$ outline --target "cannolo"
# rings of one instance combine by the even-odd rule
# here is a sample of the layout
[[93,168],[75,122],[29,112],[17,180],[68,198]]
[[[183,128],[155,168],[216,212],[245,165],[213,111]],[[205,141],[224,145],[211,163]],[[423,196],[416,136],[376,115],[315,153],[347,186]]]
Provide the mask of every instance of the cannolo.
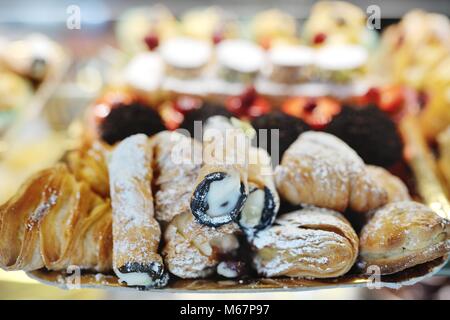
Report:
[[221,274],[226,269],[226,265],[220,263],[234,256],[239,247],[239,242],[237,236],[239,233],[239,227],[234,223],[227,224],[217,228],[213,228],[200,224],[188,211],[175,217],[168,226],[164,234],[165,244],[163,251],[164,260],[169,271],[173,274],[181,278],[205,278],[215,273],[218,267]]
[[230,222],[236,220],[243,207],[248,194],[248,184],[247,165],[248,167],[247,151],[250,144],[250,139],[245,133],[243,129],[234,126],[229,119],[219,116],[208,118],[204,134],[203,155],[203,165],[200,171],[191,199],[190,207],[193,214],[201,224],[216,227]]
[[153,200],[151,187],[152,175],[152,148],[147,136],[143,134],[139,134],[130,137],[120,142],[112,153],[108,164],[113,215],[113,268],[120,281],[125,282],[129,286],[141,286],[145,287],[160,286],[165,284],[166,278],[162,259],[158,252],[161,235],[160,227],[154,216]]
[[201,144],[195,140],[184,136],[176,132],[164,131],[154,136],[152,140],[154,147],[155,179],[154,183],[155,189],[155,217],[160,223],[167,224],[176,216],[184,212],[190,212],[190,198],[201,166],[202,152]]
[[270,156],[264,149],[256,148],[250,148],[250,159],[248,167],[248,174],[249,194],[239,218],[238,223],[248,236],[252,236],[257,232],[270,226],[274,221],[280,206],[280,202],[278,194],[275,187],[274,179]]

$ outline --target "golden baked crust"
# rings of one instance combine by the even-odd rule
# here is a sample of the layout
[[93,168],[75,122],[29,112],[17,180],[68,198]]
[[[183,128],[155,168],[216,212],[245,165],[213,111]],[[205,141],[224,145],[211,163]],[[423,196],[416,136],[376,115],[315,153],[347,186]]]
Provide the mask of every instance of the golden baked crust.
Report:
[[59,164],[50,169],[42,171],[33,176],[22,186],[17,194],[0,208],[0,267],[6,270],[35,270],[44,267],[50,270],[64,270],[71,265],[76,265],[83,269],[95,270],[100,272],[111,270],[112,262],[111,209],[109,201],[105,201],[91,191],[86,183],[77,181],[65,164]]
[[161,236],[161,229],[154,216],[154,209],[151,183],[153,174],[152,165],[153,154],[150,142],[147,136],[143,134],[138,134],[129,137],[120,142],[112,152],[108,165],[109,172],[111,200],[113,220],[113,267],[116,274],[136,272],[143,273],[148,270],[156,279],[163,274],[163,261],[158,252]]
[[281,164],[276,170],[276,183],[280,195],[294,205],[307,204],[343,212],[349,207],[353,210],[359,212],[366,212],[384,205],[387,200],[387,195],[385,190],[373,181],[372,177],[367,173],[365,165],[361,158],[347,145],[335,136],[326,133],[309,131],[304,133],[288,148],[283,157]]
[[163,224],[169,223],[175,215],[190,211],[190,200],[201,165],[202,153],[201,143],[191,138],[186,137],[176,132],[164,131],[152,137],[152,142],[154,146],[154,162],[155,178],[153,183],[155,188],[155,216],[158,221]]
[[408,190],[406,186],[401,179],[395,176],[385,169],[384,168],[372,165],[367,165],[366,169],[373,179],[376,182],[386,190],[388,199],[388,203],[402,201],[406,201],[411,200]]
[[301,210],[286,214],[277,219],[272,227],[257,234],[252,243],[255,254],[252,262],[259,274],[270,277],[281,276],[312,278],[329,278],[341,276],[348,272],[353,265],[358,255],[358,237],[348,221],[339,213],[331,210],[312,207],[308,207]]
[[109,198],[109,180],[106,159],[109,152],[109,147],[97,141],[91,145],[87,145],[79,149],[68,152],[64,159],[67,164],[69,169],[79,181],[85,181],[91,188],[95,192],[104,198]]
[[215,273],[217,266],[220,262],[221,255],[230,255],[238,249],[239,243],[236,234],[240,232],[238,226],[234,223],[227,224],[217,228],[213,228],[200,224],[190,212],[177,215],[168,226],[164,234],[165,244],[163,251],[164,261],[169,271],[173,274],[181,278],[204,278]]
[[440,257],[447,254],[450,250],[450,222],[442,218],[425,205],[411,201],[391,203],[377,210],[366,226],[362,229],[360,237],[360,254],[363,268],[373,265],[380,267],[382,274],[391,274]]

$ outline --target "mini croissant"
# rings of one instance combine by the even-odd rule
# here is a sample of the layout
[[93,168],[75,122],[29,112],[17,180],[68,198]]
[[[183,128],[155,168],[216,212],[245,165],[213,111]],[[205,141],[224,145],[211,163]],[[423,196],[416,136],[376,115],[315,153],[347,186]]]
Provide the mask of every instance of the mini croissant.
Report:
[[279,194],[293,205],[306,204],[334,210],[341,212],[345,211],[348,207],[357,212],[366,212],[384,205],[387,201],[387,193],[367,172],[365,164],[355,151],[342,141],[334,136],[326,133],[309,131],[304,133],[288,148],[283,157],[280,165],[276,170],[276,182]]
[[6,270],[19,270],[32,271],[44,267],[50,270],[64,270],[70,266],[75,265],[85,269],[103,272],[110,271],[112,267],[112,230],[111,207],[109,201],[102,199],[92,191],[87,183],[77,181],[65,164],[59,164],[50,169],[39,172],[28,180],[14,197],[0,207],[0,267]]
[[258,233],[252,242],[255,254],[252,262],[259,274],[270,277],[281,276],[313,278],[329,278],[341,276],[348,272],[355,262],[358,255],[358,237],[348,221],[339,213],[331,210],[313,207],[307,207],[303,209],[286,214],[277,219],[272,227]]

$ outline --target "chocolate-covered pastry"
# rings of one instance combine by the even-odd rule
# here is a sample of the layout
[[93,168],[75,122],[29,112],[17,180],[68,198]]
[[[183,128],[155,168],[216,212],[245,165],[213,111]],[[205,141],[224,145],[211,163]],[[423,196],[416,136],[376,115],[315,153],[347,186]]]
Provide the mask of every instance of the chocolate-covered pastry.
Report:
[[218,104],[204,103],[201,108],[191,110],[184,115],[184,119],[180,126],[181,130],[182,129],[188,130],[191,136],[199,140],[203,139],[202,138],[202,134],[200,132],[196,137],[194,130],[194,121],[199,121],[204,127],[207,119],[213,116],[224,116],[228,118],[232,118],[232,113],[225,108],[226,107]]
[[356,151],[366,163],[386,167],[394,164],[401,159],[403,146],[401,138],[393,121],[384,113],[375,106],[371,106],[360,108],[356,108],[348,106],[343,108],[342,112],[334,118],[325,130],[326,131],[337,136],[345,142]]
[[260,134],[263,133],[259,130],[266,129],[267,131],[267,136],[266,145],[263,145],[263,140],[258,140],[258,146],[266,149],[271,156],[274,157],[272,153],[271,130],[279,130],[278,140],[279,148],[279,156],[281,157],[287,149],[298,137],[303,132],[310,130],[309,126],[302,120],[279,111],[275,111],[261,116],[252,120],[252,125],[256,131],[258,139]]
[[102,139],[109,144],[113,144],[135,134],[143,133],[149,136],[159,132],[165,130],[163,122],[157,111],[146,105],[139,102],[133,102],[130,104],[120,104],[113,107],[109,113],[101,122],[99,126],[99,134]]

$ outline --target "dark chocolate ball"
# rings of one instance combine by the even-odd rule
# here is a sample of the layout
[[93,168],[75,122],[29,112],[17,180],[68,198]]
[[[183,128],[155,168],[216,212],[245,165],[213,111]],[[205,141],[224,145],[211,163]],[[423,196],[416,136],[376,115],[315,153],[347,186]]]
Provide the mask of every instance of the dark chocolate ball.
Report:
[[[257,145],[267,150],[269,154],[273,157],[272,150],[272,143],[278,142],[279,148],[279,161],[286,150],[298,137],[303,132],[310,130],[310,128],[303,120],[289,115],[280,111],[274,111],[253,119],[252,124],[257,133]],[[264,143],[263,135],[264,135],[261,129],[267,129],[267,135]],[[278,140],[276,134],[272,134],[271,130],[278,129]],[[274,152],[277,150],[274,147]]]
[[111,110],[108,116],[100,123],[99,132],[102,139],[109,144],[113,144],[135,134],[142,133],[150,136],[166,129],[159,114],[159,113],[148,106],[136,102],[129,105],[121,104]]
[[230,118],[233,116],[232,113],[227,110],[224,106],[216,104],[204,103],[201,108],[191,110],[185,113],[183,122],[181,123],[180,128],[188,131],[192,137],[198,138],[200,141],[201,137],[194,136],[194,121],[201,121],[203,127],[206,121],[209,117],[218,115],[223,116]]
[[345,106],[340,114],[335,117],[325,130],[325,131],[334,135],[341,139],[357,152],[366,163],[386,167],[388,167],[398,162],[402,157],[403,144],[401,138],[394,122],[385,113],[375,106],[357,107]]

